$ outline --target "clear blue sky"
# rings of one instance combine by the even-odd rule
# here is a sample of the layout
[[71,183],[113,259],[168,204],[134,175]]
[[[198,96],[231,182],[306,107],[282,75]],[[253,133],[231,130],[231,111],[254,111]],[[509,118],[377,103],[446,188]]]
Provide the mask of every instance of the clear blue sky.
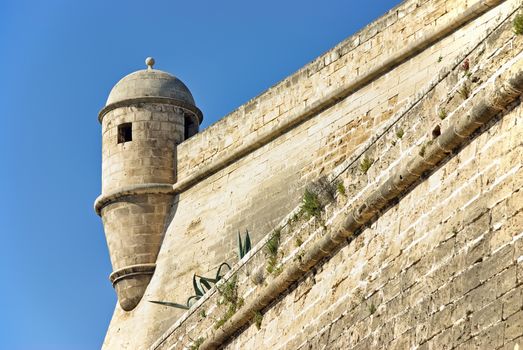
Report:
[[156,58],[156,68],[174,73],[188,85],[205,117],[204,128],[295,71],[397,4],[399,0],[367,1],[330,0],[320,1],[307,0],[139,1],[129,0],[45,1],[1,0],[0,5],[0,232],[0,349],[96,349],[100,347],[111,317],[116,298],[108,279],[111,268],[101,222],[92,209],[93,201],[100,192],[101,142],[97,113],[104,103],[111,88],[121,77],[144,66],[144,58],[150,55]]

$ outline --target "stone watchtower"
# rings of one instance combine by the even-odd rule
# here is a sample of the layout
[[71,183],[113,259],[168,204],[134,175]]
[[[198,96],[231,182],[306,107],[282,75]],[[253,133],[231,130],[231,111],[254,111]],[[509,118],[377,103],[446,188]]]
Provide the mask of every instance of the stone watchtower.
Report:
[[174,196],[172,186],[176,179],[176,145],[198,132],[198,128],[202,120],[202,113],[196,106],[191,93],[183,82],[168,73],[153,68],[154,58],[146,58],[147,69],[131,73],[119,81],[110,92],[106,105],[99,113],[99,120],[102,125],[102,192],[95,202],[95,211],[102,217],[113,270],[110,279],[116,291],[120,306],[127,311],[134,309],[141,299],[154,272],[156,259],[162,242]]

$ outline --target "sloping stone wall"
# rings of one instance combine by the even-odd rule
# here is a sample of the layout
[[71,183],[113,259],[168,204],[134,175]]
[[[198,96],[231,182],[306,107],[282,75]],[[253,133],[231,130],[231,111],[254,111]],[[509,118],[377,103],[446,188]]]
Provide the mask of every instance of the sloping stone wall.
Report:
[[[244,323],[234,336],[222,336],[215,322],[223,319],[224,305],[219,305],[220,293],[213,289],[190,312],[151,304],[147,300],[184,302],[192,292],[192,273],[210,275],[222,261],[235,262],[236,232],[249,229],[257,247],[235,268],[238,294],[249,307],[259,292],[285,276],[285,266],[301,259],[307,250],[333,229],[340,214],[360,205],[360,200],[411,157],[428,151],[437,134],[453,127],[466,113],[466,106],[481,98],[481,91],[521,52],[522,39],[512,34],[510,18],[518,8],[519,2],[407,1],[278,85],[178,147],[178,183],[234,154],[237,158],[230,164],[223,164],[179,193],[158,259],[157,268],[143,301],[128,314],[117,307],[105,343],[105,348],[184,348],[200,338],[205,339],[202,347],[214,347],[211,339],[223,337],[221,345],[231,348],[344,348],[349,346],[405,348],[405,344],[429,346],[442,344],[463,325],[459,340],[452,338],[448,344],[471,344],[493,334],[498,337],[503,327],[501,345],[509,344],[522,335],[510,317],[521,317],[521,305],[514,301],[512,312],[479,324],[474,318],[487,317],[485,307],[493,308],[521,295],[521,197],[521,128],[519,103],[514,102],[506,113],[497,117],[437,168],[412,191],[407,192],[356,237],[330,253],[330,258],[305,272],[299,281],[260,310],[261,328]],[[325,175],[338,191],[336,202],[327,206],[320,219],[296,216],[305,186]],[[273,139],[263,137],[263,130],[273,130],[309,107],[337,89],[345,89],[352,80],[374,69],[376,76],[338,100],[332,100]],[[276,229],[282,233],[275,274],[266,272],[268,258],[264,245]],[[422,45],[408,56],[397,55],[403,47],[399,35],[410,43],[421,43],[428,36],[434,39],[427,48]],[[483,288],[491,290],[495,284],[496,295],[478,303],[473,297]],[[288,104],[278,116],[266,108]],[[246,153],[238,152],[251,140],[257,145]],[[363,172],[362,160],[367,159],[371,166]],[[476,277],[477,285],[462,286]],[[310,95],[307,104],[296,98]],[[465,85],[472,96],[463,97]],[[223,324],[230,329],[234,317]],[[400,57],[388,64],[388,57]],[[462,69],[466,59],[470,69]],[[388,70],[376,70],[380,64]],[[459,26],[451,23],[461,18]]]
[[[423,348],[512,348],[522,338],[523,292],[522,261],[523,233],[521,185],[523,178],[521,108],[518,101],[506,107],[510,110],[494,118],[432,173],[362,231],[360,235],[344,244],[324,262],[320,262],[285,292],[260,310],[261,324],[260,329],[255,325],[254,316],[221,345],[231,349],[270,348],[394,348],[401,349],[419,346]],[[375,161],[365,174],[358,160],[334,175],[343,182],[345,191],[321,218],[290,220],[282,229],[278,268],[285,274],[286,265],[303,258],[314,242],[330,234],[337,215],[360,205],[359,200],[410,159],[424,153],[439,136],[438,130],[444,135],[467,117],[469,109],[484,96],[483,92],[501,72],[516,63],[523,69],[522,40],[513,36],[510,20],[493,33],[489,45],[478,47],[440,81],[369,146],[363,156]],[[216,329],[225,312],[220,293],[215,291],[160,339],[152,348],[181,348],[194,340],[220,337],[221,326]],[[248,306],[263,303],[257,289],[271,286],[279,276],[267,272],[268,257],[262,246],[236,273],[238,292]],[[465,100],[458,92],[470,80],[472,95]],[[466,59],[476,67],[470,69],[470,76],[462,68]],[[202,346],[213,348],[216,344],[204,342]],[[439,113],[446,109],[445,118]]]

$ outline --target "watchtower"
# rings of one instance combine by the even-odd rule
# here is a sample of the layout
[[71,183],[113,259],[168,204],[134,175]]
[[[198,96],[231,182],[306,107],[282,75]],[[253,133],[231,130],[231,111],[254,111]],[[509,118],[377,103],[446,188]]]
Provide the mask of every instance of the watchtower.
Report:
[[202,120],[202,112],[196,107],[192,94],[182,81],[170,74],[153,68],[154,59],[149,57],[146,61],[147,68],[130,74],[119,81],[110,92],[106,105],[99,113],[99,120],[102,126],[102,192],[95,202],[95,210],[102,218],[113,269],[110,279],[116,291],[122,310],[130,311],[138,305],[154,272],[156,259],[164,236],[167,218],[172,206],[174,195],[171,187],[176,180],[176,145],[197,133]]

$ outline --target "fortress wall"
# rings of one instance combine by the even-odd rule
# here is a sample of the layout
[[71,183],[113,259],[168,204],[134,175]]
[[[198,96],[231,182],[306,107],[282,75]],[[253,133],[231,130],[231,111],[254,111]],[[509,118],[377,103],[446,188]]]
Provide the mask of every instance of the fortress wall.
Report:
[[[498,12],[507,10],[510,6],[505,5],[484,15],[476,22],[471,23],[452,36],[444,39],[431,49],[427,50],[348,97],[331,108],[304,122],[283,135],[195,185],[179,195],[158,261],[159,268],[170,272],[151,284],[159,286],[151,295],[162,300],[185,300],[192,284],[192,274],[196,272],[202,274],[214,271],[222,261],[236,261],[237,232],[248,230],[256,243],[278,224],[300,202],[305,185],[321,176],[329,174],[347,158],[359,149],[363,143],[376,134],[382,125],[405,105],[408,96],[415,100],[414,91],[419,92],[444,67],[451,63],[450,50],[446,60],[439,61],[439,54],[444,48],[453,47],[453,59],[459,54],[465,54],[479,43],[479,28],[493,27],[499,23]],[[393,157],[400,150],[390,150],[388,156]]]
[[[276,129],[293,120],[299,121],[299,115],[316,106],[317,102],[337,91],[347,87],[370,72],[383,65],[409,48],[413,48],[430,35],[446,37],[446,30],[453,29],[456,19],[466,17],[469,9],[482,10],[488,9],[487,5],[477,6],[488,2],[492,6],[502,1],[422,0],[407,0],[377,20],[257,97],[253,99],[197,135],[178,146],[178,181],[182,180],[213,163],[228,157],[251,144],[258,142]],[[428,52],[429,59],[417,59],[409,65],[404,65],[395,79],[400,83],[409,80],[391,103],[395,105],[416,93],[422,85],[419,76],[426,78],[438,57],[442,56],[442,64],[452,61],[457,48],[462,47],[469,42],[470,36],[462,31],[461,35],[455,35],[443,45],[433,46]],[[367,94],[356,103],[367,105],[369,110],[382,101],[374,101],[382,91]],[[476,30],[482,31],[490,18],[475,21]],[[390,107],[386,105],[381,107],[381,112],[389,111]],[[369,125],[364,128],[370,133]]]
[[[496,118],[460,150],[391,208],[383,213],[354,239],[306,274],[281,297],[262,310],[263,318],[260,330],[249,320],[225,347],[233,349],[268,348],[392,348],[401,349],[413,346],[424,348],[458,347],[501,348],[511,349],[522,341],[523,299],[523,231],[521,186],[523,182],[521,106],[518,101],[503,115]],[[262,246],[237,267],[238,292],[247,306],[258,305],[261,292],[286,276],[286,267],[301,259],[316,242],[331,233],[337,216],[359,206],[362,198],[428,145],[436,125],[444,132],[450,130],[465,117],[470,106],[479,100],[493,74],[517,54],[521,67],[523,39],[513,36],[509,20],[469,55],[472,75],[469,79],[458,65],[429,91],[382,135],[370,144],[365,154],[375,160],[368,172],[363,174],[358,162],[349,162],[343,171],[334,171],[344,183],[347,195],[340,195],[319,219],[291,221],[282,229],[278,265],[282,270],[281,275],[266,272],[268,257]],[[153,349],[181,349],[201,337],[207,341],[220,334],[222,326],[216,328],[216,321],[223,317],[226,307],[219,292],[213,291],[155,342]],[[456,90],[470,79],[474,96],[464,101]],[[437,111],[444,107],[449,115],[442,121]],[[399,128],[405,131],[402,139],[396,135]],[[210,345],[204,341],[203,349]]]
[[[523,125],[519,119],[523,111],[520,105],[418,187],[327,262],[310,273],[264,313],[260,330],[252,323],[227,345],[228,349],[405,349],[418,346],[422,349],[441,349],[445,348],[514,349],[515,344],[523,345],[523,193],[520,188],[523,180],[523,170],[521,166]],[[202,329],[198,327],[190,332],[194,340]]]
[[[499,40],[499,34],[483,42],[484,37],[505,19],[517,6],[516,1],[507,1],[446,36],[431,46],[327,109],[322,110],[311,119],[303,120],[281,136],[251,152],[181,193],[177,199],[157,263],[157,269],[143,300],[163,300],[183,303],[192,293],[192,273],[210,276],[222,261],[236,262],[236,233],[248,228],[255,243],[259,241],[299,204],[305,185],[323,175],[339,175],[344,180],[348,198],[357,199],[376,180],[385,178],[390,171],[389,166],[399,159],[416,151],[438,121],[443,129],[450,121],[440,122],[436,114],[442,104],[450,111],[460,103],[456,96],[456,87],[463,74],[457,67],[451,75],[444,74],[472,51],[478,57],[473,66],[495,51],[507,36]],[[178,146],[178,182],[182,181],[207,165],[225,158],[262,134],[262,130],[271,130],[297,115],[292,113],[305,105],[297,97],[310,95],[308,102],[323,95],[378,65],[403,47],[400,37],[411,42],[423,36],[429,28],[438,29],[463,12],[462,1],[435,1],[425,2],[407,1],[376,22],[341,44],[292,76],[201,133]],[[104,344],[106,348],[144,348],[161,337],[169,327],[175,331],[165,333],[169,339],[160,346],[168,349],[170,344],[178,348],[212,329],[220,309],[211,306],[218,294],[210,294],[205,308],[211,316],[201,320],[197,310],[173,326],[183,311],[142,302],[133,311],[125,313],[117,307]],[[318,223],[304,223],[299,240],[314,242]],[[358,169],[363,153],[376,161],[366,174],[360,174]],[[262,251],[249,260],[248,266],[264,269],[265,258]],[[290,236],[284,244],[292,261],[296,237]],[[280,106],[283,112],[269,121],[268,106]],[[271,325],[282,321],[268,312],[263,321]],[[242,335],[232,344],[244,344],[249,337]],[[339,59],[327,65],[328,57],[339,55]],[[400,141],[395,133],[400,129],[406,132]],[[413,105],[420,106],[417,114],[410,112]],[[245,292],[253,286],[239,283]],[[394,39],[390,45],[382,43],[385,38]],[[338,197],[339,205],[347,205]],[[230,137],[238,139],[230,144]],[[287,306],[277,307],[288,311]],[[428,110],[431,117],[424,117]],[[432,88],[439,80],[444,81]]]

